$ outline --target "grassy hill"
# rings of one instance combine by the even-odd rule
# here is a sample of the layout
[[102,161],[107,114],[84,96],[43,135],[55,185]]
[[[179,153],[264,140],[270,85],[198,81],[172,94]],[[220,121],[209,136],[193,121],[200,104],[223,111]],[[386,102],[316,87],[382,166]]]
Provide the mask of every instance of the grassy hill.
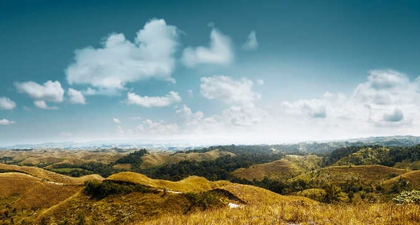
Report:
[[190,214],[201,211],[205,211],[219,209],[229,210],[229,205],[234,205],[240,207],[247,205],[251,205],[263,201],[268,204],[283,202],[287,202],[290,204],[317,204],[315,201],[301,197],[297,197],[283,196],[264,189],[248,185],[237,184],[226,181],[218,181],[214,182],[206,180],[205,178],[193,176],[176,182],[149,178],[141,174],[130,172],[123,172],[111,176],[104,180],[102,184],[96,184],[106,186],[103,191],[111,189],[118,190],[128,190],[132,187],[137,187],[124,192],[118,192],[118,194],[111,194],[98,198],[94,198],[84,192],[80,192],[74,196],[42,213],[32,222],[37,223],[45,222],[50,223],[68,223],[72,224],[81,222],[94,221],[100,224],[119,224],[139,222],[167,216]]
[[44,179],[44,180],[56,183],[67,185],[83,185],[85,181],[90,180],[101,180],[104,179],[100,176],[95,174],[94,175],[90,175],[74,178],[76,177],[71,177],[56,173],[36,167],[22,166],[2,164],[0,162],[0,171],[6,171],[24,173],[32,176],[38,178]]
[[24,173],[9,172],[5,173],[0,173],[0,222],[7,223],[18,223],[22,222],[24,225],[23,219],[30,217],[63,201],[81,190],[83,186],[66,186],[52,182],[47,181]]
[[[74,178],[57,176],[50,172],[38,168],[13,166],[3,164],[1,168],[4,173],[0,173],[0,182],[5,185],[0,186],[0,203],[6,211],[0,211],[0,222],[22,224],[315,224],[414,224],[420,220],[420,205],[397,205],[393,203],[324,204],[301,196],[284,196],[256,186],[233,183],[228,181],[210,181],[202,177],[191,176],[179,181],[172,181],[150,178],[142,174],[131,172],[123,172],[114,174],[105,179],[99,179],[89,182],[86,187],[60,184],[55,180],[70,180]],[[420,176],[419,171],[411,171],[376,165],[368,166],[337,166],[324,168],[305,173],[290,180],[304,180],[310,183],[318,182],[336,185],[343,185],[356,180],[369,185],[373,181],[391,186],[403,178],[416,185]],[[12,169],[24,172],[4,172]],[[316,189],[306,189],[310,191],[316,191]],[[94,194],[102,191],[102,195]]]
[[22,151],[10,150],[6,150],[0,151],[0,158],[7,157],[11,157],[13,164],[24,165],[32,165],[40,167],[52,166],[53,165],[67,164],[80,165],[84,163],[93,162],[110,163],[115,161],[123,156],[124,154],[113,149],[102,150],[98,151],[77,150],[67,151],[69,150],[49,149],[35,149],[33,150]]
[[214,160],[218,158],[229,155],[233,157],[236,155],[230,152],[216,149],[210,151],[201,153],[199,152],[179,152],[175,153],[169,152],[162,152],[150,153],[145,155],[141,157],[142,161],[140,166],[142,170],[148,168],[162,165],[166,164],[177,163],[184,160],[194,161],[201,162],[199,161]]
[[321,163],[321,157],[313,155],[302,156],[298,155],[289,155],[282,159],[273,162],[253,165],[248,168],[241,168],[236,170],[232,172],[232,175],[239,178],[244,179],[251,181],[255,180],[260,181],[266,178],[273,180],[280,180],[289,179],[303,173],[319,168]]
[[340,183],[355,180],[362,182],[368,182],[366,183],[384,181],[391,178],[404,173],[408,172],[407,170],[390,167],[383,166],[379,165],[361,165],[359,166],[335,166],[327,167],[314,171],[293,178],[293,180],[301,179],[307,181],[314,181],[322,183]]
[[366,165],[379,164],[390,163],[391,160],[389,156],[390,149],[385,147],[375,146],[377,147],[369,147],[363,148],[360,150],[347,156],[343,157],[334,164],[335,165]]
[[386,188],[391,190],[392,189],[398,189],[394,191],[396,191],[401,192],[399,191],[405,190],[420,189],[420,171],[419,170],[415,171],[410,171],[406,173],[402,174],[391,179],[387,180],[383,183]]

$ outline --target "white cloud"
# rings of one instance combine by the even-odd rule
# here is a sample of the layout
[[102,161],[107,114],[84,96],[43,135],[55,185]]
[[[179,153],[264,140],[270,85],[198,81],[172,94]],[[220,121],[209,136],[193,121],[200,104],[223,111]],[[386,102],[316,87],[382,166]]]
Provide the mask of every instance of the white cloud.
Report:
[[56,102],[62,102],[63,100],[64,90],[61,86],[60,82],[56,81],[48,81],[41,85],[37,83],[32,81],[27,81],[29,82],[24,82],[22,83],[16,82],[15,85],[18,91],[18,92],[26,94],[32,98],[36,100],[43,101]]
[[7,110],[11,110],[15,108],[16,107],[16,103],[10,99],[5,97],[0,97],[0,109]]
[[360,84],[355,89],[353,98],[359,102],[371,105],[381,105],[404,104],[410,103],[416,104],[420,103],[419,85],[419,81],[411,82],[410,81],[407,76],[398,72],[390,70],[375,70],[370,72],[370,74],[368,77],[368,81]]
[[70,99],[70,103],[75,104],[84,104],[86,103],[85,98],[81,92],[71,88],[69,88],[67,92],[67,96],[68,95]]
[[252,50],[256,50],[258,47],[258,42],[256,37],[256,33],[255,31],[251,31],[247,38],[247,41],[243,44],[242,48],[245,50],[252,51]]
[[257,84],[260,85],[264,85],[264,80],[260,79],[257,79]]
[[[352,96],[346,97],[341,94],[332,94],[327,92],[322,98],[308,99],[303,99],[293,102],[282,102],[282,108],[289,123],[293,121],[301,127],[307,127],[312,126],[324,131],[333,130],[348,133],[354,133],[359,135],[402,134],[420,132],[420,130],[415,131],[416,127],[420,125],[419,117],[420,119],[420,85],[419,78],[411,82],[405,74],[390,70],[376,70],[371,71],[366,81],[359,84],[355,87]],[[385,133],[391,131],[385,128],[392,128],[392,133]]]
[[59,108],[57,107],[49,107],[45,101],[37,100],[39,101],[34,101],[34,105],[39,108],[44,109],[55,110]]
[[2,119],[1,121],[0,119],[0,125],[8,125],[13,124],[16,122],[5,119]]
[[174,103],[179,102],[182,100],[178,93],[176,92],[172,92],[172,91],[167,94],[167,95],[163,97],[159,97],[139,96],[134,93],[130,92],[127,93],[127,103],[129,104],[133,104],[138,105],[149,108],[154,107],[163,107],[168,106]]
[[253,82],[245,78],[237,81],[233,80],[229,77],[225,76],[215,76],[211,77],[201,77],[200,91],[203,96],[208,99],[220,99],[226,103],[230,103],[249,104],[261,98],[260,94],[255,92],[252,90]]
[[96,49],[92,47],[88,47],[75,51],[75,62],[69,66],[66,70],[67,81],[71,84],[81,84],[90,85],[96,88],[103,89],[114,89],[112,90],[124,89],[125,83],[135,82],[146,79],[153,78],[170,81],[174,81],[171,77],[175,62],[173,56],[178,45],[178,33],[177,28],[166,24],[165,20],[161,19],[153,19],[145,24],[144,28],[140,30],[135,38],[134,42],[127,40],[123,34],[112,33],[104,42],[102,48]]
[[226,121],[229,126],[237,126],[250,127],[258,124],[263,121],[263,120],[267,115],[265,111],[260,108],[255,106],[256,105],[247,105],[243,106],[232,106],[229,108],[223,111],[223,119],[228,120]]
[[141,133],[148,134],[146,135],[151,135],[162,134],[160,135],[167,134],[173,134],[179,131],[179,126],[175,123],[167,123],[161,120],[162,121],[156,121],[156,122],[149,119],[144,119],[141,124],[136,127],[136,130]]
[[213,28],[210,35],[210,46],[206,47],[200,46],[195,48],[191,47],[188,47],[184,49],[182,57],[182,62],[188,67],[193,67],[199,64],[211,64],[226,65],[230,64],[233,60],[234,56],[233,50],[231,44],[230,38],[219,31]]
[[202,111],[197,111],[199,112],[193,113],[192,111],[188,106],[184,105],[181,108],[177,107],[176,113],[184,117],[185,119],[190,120],[199,120],[203,118],[204,116]]
[[117,124],[120,124],[120,120],[117,118],[113,118],[113,122]]
[[331,107],[331,105],[329,101],[325,99],[303,99],[292,103],[286,101],[282,103],[282,105],[287,112],[295,114],[304,114],[312,118],[326,118],[327,116],[327,107]]

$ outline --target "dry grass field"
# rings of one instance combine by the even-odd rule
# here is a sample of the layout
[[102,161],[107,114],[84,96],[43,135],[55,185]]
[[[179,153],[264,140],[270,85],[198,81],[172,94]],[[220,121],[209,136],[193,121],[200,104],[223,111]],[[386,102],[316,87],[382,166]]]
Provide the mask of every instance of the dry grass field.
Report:
[[226,151],[222,151],[217,149],[202,153],[185,153],[181,152],[177,153],[169,152],[158,152],[147,154],[142,156],[142,160],[141,169],[143,169],[161,165],[166,164],[177,163],[183,160],[198,161],[213,160],[226,155],[235,156],[235,154]]
[[94,175],[90,175],[74,178],[76,177],[71,177],[59,174],[36,167],[22,166],[2,164],[0,162],[0,170],[10,171],[23,173],[28,174],[34,177],[43,179],[47,181],[68,185],[83,185],[85,181],[90,180],[101,180],[104,179],[100,176],[95,174]]
[[352,180],[356,180],[362,182],[378,182],[387,180],[391,178],[408,172],[407,170],[390,167],[383,166],[379,165],[364,165],[360,166],[333,166],[320,169],[309,173],[303,174],[294,178],[294,180],[300,179],[309,181],[314,178],[320,182],[324,182],[337,183],[344,182]]
[[273,180],[282,180],[289,179],[303,173],[305,173],[320,167],[321,157],[313,155],[302,156],[294,155],[289,155],[282,159],[273,162],[261,164],[254,165],[247,168],[241,168],[234,171],[231,173],[236,177],[246,179],[250,181],[254,180],[260,181],[266,178]]
[[[0,173],[0,181],[5,185],[0,186],[0,203],[2,208],[14,211],[13,220],[3,218],[0,222],[4,224],[58,224],[235,224],[419,224],[420,218],[420,206],[415,204],[399,205],[391,202],[385,203],[371,203],[361,202],[349,204],[344,203],[324,204],[301,196],[283,196],[256,186],[238,184],[225,181],[217,181],[213,182],[201,177],[194,176],[175,182],[164,180],[153,179],[141,174],[130,172],[117,173],[105,179],[104,182],[115,182],[119,184],[136,184],[149,188],[150,192],[131,192],[123,194],[112,194],[100,199],[94,198],[84,193],[81,186],[63,185],[47,179],[64,179],[37,168],[17,167],[2,165],[2,169],[26,171],[25,173],[10,172]],[[356,166],[351,168],[345,167],[337,167],[329,168],[328,174],[339,174],[350,169],[353,174],[365,173],[365,179],[387,179],[389,173],[399,173],[408,178],[418,178],[418,171],[405,173],[401,170],[378,166]]]
[[362,204],[358,205],[320,204],[309,204],[297,202],[291,203],[287,201],[273,204],[267,204],[263,202],[234,209],[223,208],[200,212],[187,215],[169,215],[161,217],[157,219],[146,221],[137,221],[131,224],[166,225],[166,224],[179,225],[209,225],[213,224],[224,225],[235,225],[239,224],[260,225],[282,224],[287,225],[297,224],[306,225],[321,224],[350,225],[370,224],[387,225],[414,225],[420,223],[420,205],[396,205],[392,203],[386,204]]
[[19,165],[43,165],[48,166],[58,164],[67,164],[80,165],[84,163],[92,162],[96,162],[107,163],[113,162],[125,155],[124,153],[117,152],[111,149],[104,151],[73,150],[47,149],[36,149],[28,151],[22,151],[6,150],[0,151],[0,157],[13,157],[14,161],[18,162]]

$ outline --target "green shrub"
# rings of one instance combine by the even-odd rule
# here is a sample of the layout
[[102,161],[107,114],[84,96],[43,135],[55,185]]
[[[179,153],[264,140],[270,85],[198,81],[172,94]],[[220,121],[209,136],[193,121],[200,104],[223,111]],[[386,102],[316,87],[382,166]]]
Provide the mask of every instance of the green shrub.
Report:
[[160,192],[154,189],[145,187],[141,185],[125,182],[105,181],[101,182],[95,181],[88,181],[86,182],[85,183],[85,188],[84,190],[85,194],[91,195],[94,198],[101,199],[111,195],[125,194],[133,192],[152,193],[158,193]]

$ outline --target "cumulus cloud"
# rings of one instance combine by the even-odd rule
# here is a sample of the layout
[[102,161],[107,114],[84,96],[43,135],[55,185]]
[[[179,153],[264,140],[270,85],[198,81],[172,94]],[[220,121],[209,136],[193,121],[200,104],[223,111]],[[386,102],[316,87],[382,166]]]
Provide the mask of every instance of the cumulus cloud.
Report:
[[11,110],[15,108],[16,107],[16,103],[10,99],[5,97],[0,97],[0,109],[7,110]]
[[215,76],[211,77],[201,77],[200,92],[206,99],[218,99],[230,105],[229,108],[225,109],[221,114],[203,119],[198,122],[205,122],[208,126],[210,123],[212,127],[218,127],[224,130],[233,130],[237,127],[251,127],[256,125],[263,121],[267,114],[264,110],[258,107],[256,103],[261,97],[261,95],[253,90],[253,82],[245,78],[235,80],[226,76]]
[[41,100],[37,100],[39,101],[34,101],[34,105],[39,108],[43,109],[54,110],[58,109],[58,107],[52,107],[48,106],[46,102]]
[[81,92],[71,88],[69,88],[67,92],[67,94],[70,99],[70,103],[75,104],[84,104],[86,103],[85,98]]
[[243,106],[232,106],[229,108],[224,110],[222,115],[224,120],[228,120],[226,124],[235,126],[239,126],[250,127],[259,124],[267,115],[265,111],[258,107],[254,105],[247,105]]
[[356,130],[365,130],[377,131],[374,127],[399,127],[406,129],[420,122],[416,120],[420,117],[420,85],[419,78],[412,81],[404,74],[391,70],[374,70],[369,73],[366,81],[361,83],[356,86],[351,96],[347,97],[342,94],[332,94],[327,92],[322,98],[308,99],[303,99],[293,102],[282,102],[283,111],[301,121],[303,116],[309,119],[323,118],[323,125],[331,127],[352,127]]
[[100,90],[95,93],[110,93],[103,90],[119,90],[124,89],[125,84],[151,78],[165,80],[173,82],[174,81],[171,77],[175,62],[173,56],[178,45],[178,32],[176,26],[167,25],[164,19],[153,19],[145,24],[144,28],[139,31],[136,36],[134,42],[127,40],[124,34],[112,33],[102,44],[102,48],[96,49],[92,47],[88,47],[81,49],[75,51],[75,62],[69,66],[66,70],[67,81],[71,84],[80,84],[89,85]]
[[60,82],[56,81],[48,81],[41,85],[37,83],[32,81],[27,81],[29,82],[21,82],[23,83],[16,82],[15,85],[16,88],[19,93],[23,93],[36,100],[43,101],[56,102],[56,103],[64,101],[63,100],[64,90],[61,86]]
[[230,38],[219,31],[213,28],[210,35],[210,46],[206,47],[200,46],[195,48],[191,47],[188,47],[184,49],[182,57],[182,62],[188,67],[193,67],[199,64],[211,64],[226,65],[230,64],[233,60],[234,56],[233,50],[231,44]]
[[419,88],[419,81],[411,82],[407,76],[403,74],[396,71],[390,70],[375,70],[371,71],[367,81],[358,85],[355,90],[353,98],[358,102],[367,104],[372,105],[388,105],[397,104],[420,103],[420,96],[418,92]]
[[149,108],[154,107],[165,107],[170,105],[174,103],[180,102],[182,100],[178,93],[176,92],[170,91],[166,96],[162,97],[139,96],[134,93],[130,92],[127,93],[127,103],[129,104],[133,104],[138,105]]
[[247,41],[243,44],[242,48],[245,50],[252,51],[252,50],[256,50],[258,47],[258,42],[256,37],[256,33],[255,31],[251,31],[247,38]]
[[0,125],[8,125],[13,124],[16,122],[5,119],[2,119],[1,121],[0,119]]
[[200,91],[203,96],[208,99],[219,99],[227,103],[249,104],[261,98],[260,94],[253,91],[252,89],[253,85],[252,81],[245,78],[238,80],[234,80],[229,77],[225,76],[215,76],[211,77],[201,77]]
[[290,113],[300,114],[304,114],[312,118],[326,118],[327,116],[327,104],[329,107],[330,103],[324,99],[303,99],[292,103],[286,101],[282,103],[282,105],[285,109],[287,111]]
[[184,105],[181,107],[176,107],[176,113],[180,115],[186,119],[190,121],[193,120],[199,120],[205,117],[202,111],[197,111],[199,112],[193,113],[192,111],[188,106]]
[[179,128],[177,124],[175,123],[167,123],[162,120],[160,121],[155,121],[148,119],[144,119],[141,124],[139,124],[136,128],[137,131],[143,133],[156,135],[154,134],[172,134],[178,132]]

